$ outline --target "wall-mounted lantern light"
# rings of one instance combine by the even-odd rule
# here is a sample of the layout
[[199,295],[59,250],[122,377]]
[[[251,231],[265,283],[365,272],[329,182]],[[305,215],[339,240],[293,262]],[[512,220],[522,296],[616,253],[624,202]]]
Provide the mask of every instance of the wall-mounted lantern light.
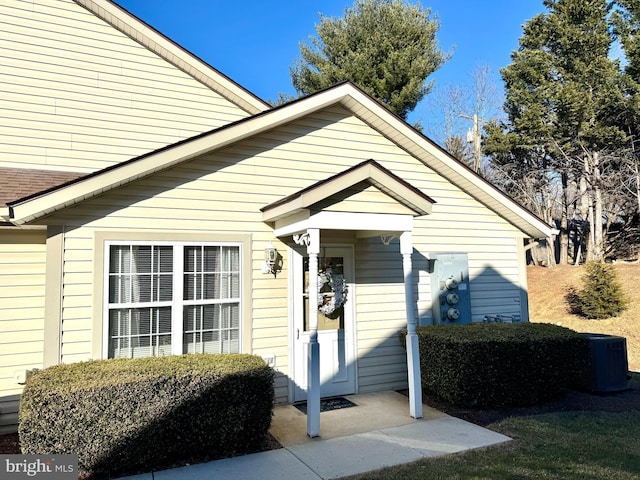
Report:
[[265,259],[262,271],[265,273],[270,273],[275,276],[282,268],[282,258],[277,250],[271,242],[265,247]]

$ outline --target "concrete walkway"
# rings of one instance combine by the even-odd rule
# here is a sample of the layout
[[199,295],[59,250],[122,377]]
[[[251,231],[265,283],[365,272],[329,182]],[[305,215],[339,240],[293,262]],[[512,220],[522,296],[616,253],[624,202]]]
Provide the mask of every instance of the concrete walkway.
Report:
[[306,415],[290,405],[276,407],[270,432],[284,448],[275,450],[128,477],[133,480],[232,480],[333,479],[415,461],[425,457],[434,457],[492,445],[509,441],[508,437],[442,413],[423,405],[424,418],[417,420],[409,417],[408,399],[399,393],[391,391],[345,397],[358,406],[321,413],[321,438],[311,439],[306,436]]

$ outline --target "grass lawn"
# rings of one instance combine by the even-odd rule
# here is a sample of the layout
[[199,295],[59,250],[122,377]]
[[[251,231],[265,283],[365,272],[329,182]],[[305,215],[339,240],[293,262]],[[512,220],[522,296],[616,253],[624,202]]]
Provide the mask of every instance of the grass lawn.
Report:
[[[507,418],[499,412],[490,412],[485,422],[475,422],[515,439],[509,443],[455,455],[429,459],[347,478],[353,480],[415,480],[455,479],[464,480],[621,480],[640,479],[640,396],[634,395],[632,401],[622,406],[612,406],[618,399],[585,395],[575,395],[562,405],[562,400],[548,410],[524,409]],[[640,264],[616,264],[615,269],[630,300],[629,309],[619,317],[596,321],[584,319],[568,313],[565,297],[568,286],[581,287],[582,267],[562,266],[554,268],[528,267],[530,313],[532,322],[555,323],[578,331],[604,333],[626,337],[630,371],[640,372],[640,289],[635,287],[640,276]],[[630,383],[634,391],[640,390],[640,373],[635,373]],[[442,409],[449,414],[466,418],[459,412]],[[472,413],[471,420],[480,419],[480,412]],[[601,408],[604,402],[613,408]]]
[[[506,444],[449,456],[422,460],[414,463],[389,468],[348,478],[352,480],[389,480],[393,479],[412,480],[458,479],[463,480],[533,480],[543,479],[566,480],[618,480],[640,479],[640,406],[629,411],[615,412],[587,411],[569,411],[509,417],[486,427],[515,439]],[[635,374],[631,383],[636,389],[640,384],[640,375]]]
[[429,459],[347,478],[352,479],[390,480],[394,479],[413,480],[457,479],[464,480],[519,480],[530,479],[585,480],[618,480],[640,479],[640,412],[620,413],[605,413],[582,412],[578,413],[557,413],[508,419],[490,426],[491,429],[509,436],[515,440],[503,446],[498,446],[440,458]]

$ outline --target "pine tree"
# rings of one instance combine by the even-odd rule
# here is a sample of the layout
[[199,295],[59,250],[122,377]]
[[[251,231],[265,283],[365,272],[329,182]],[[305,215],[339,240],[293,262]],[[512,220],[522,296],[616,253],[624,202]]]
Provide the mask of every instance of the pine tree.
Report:
[[583,289],[579,291],[570,291],[568,299],[572,312],[590,319],[603,319],[617,316],[627,308],[628,301],[612,267],[603,263],[595,262],[589,262],[584,266],[585,270],[582,278],[583,284]]
[[[526,199],[528,205],[542,204],[541,216],[548,221],[553,217],[561,219],[561,263],[568,263],[567,221],[573,214],[573,208],[582,204],[582,214],[590,220],[590,257],[602,260],[605,250],[602,222],[607,185],[604,177],[605,165],[624,144],[626,136],[617,122],[617,117],[625,107],[625,89],[619,62],[610,58],[609,54],[613,40],[609,20],[611,2],[604,0],[544,0],[548,13],[541,14],[526,23],[519,48],[512,56],[512,63],[501,72],[506,86],[505,110],[509,118],[504,124],[490,128],[485,144],[487,152],[493,156],[496,169],[507,170],[514,183],[524,179],[532,183],[536,194]],[[579,203],[573,194],[581,189]]]
[[321,17],[321,21],[316,27],[318,37],[310,37],[310,43],[300,43],[301,57],[291,69],[292,82],[298,94],[307,95],[345,80],[353,82],[403,119],[430,90],[432,85],[425,80],[449,58],[438,47],[436,36],[439,26],[438,18],[418,3],[410,4],[400,0],[356,0],[352,8],[347,8],[342,18]]

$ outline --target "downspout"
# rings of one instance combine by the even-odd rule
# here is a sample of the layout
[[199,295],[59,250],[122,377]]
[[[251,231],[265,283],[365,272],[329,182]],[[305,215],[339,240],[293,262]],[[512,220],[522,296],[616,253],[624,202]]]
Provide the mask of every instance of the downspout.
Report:
[[44,367],[60,364],[61,360],[63,283],[63,264],[65,228],[61,226],[49,226],[47,230],[45,270],[45,308],[43,361]]

